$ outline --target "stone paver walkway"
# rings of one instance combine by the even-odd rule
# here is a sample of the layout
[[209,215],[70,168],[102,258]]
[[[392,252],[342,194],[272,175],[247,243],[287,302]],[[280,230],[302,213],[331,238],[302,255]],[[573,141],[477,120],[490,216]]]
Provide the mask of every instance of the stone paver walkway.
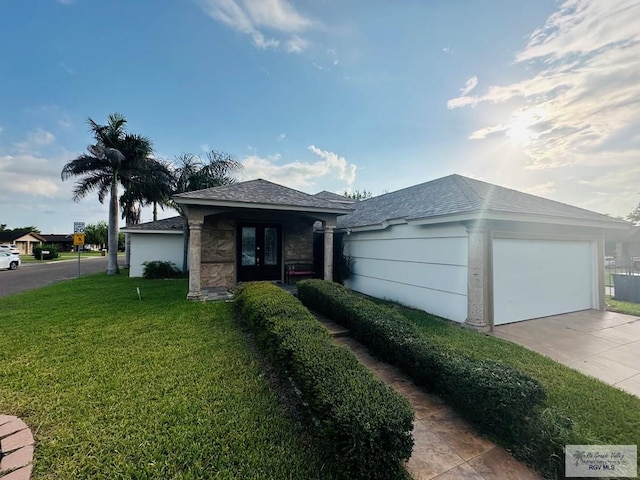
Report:
[[326,318],[316,314],[318,318],[328,329],[337,342],[349,348],[363,364],[373,371],[375,375],[409,400],[413,407],[415,414],[413,434],[414,438],[413,454],[405,467],[415,480],[541,480],[539,476],[514,458],[502,448],[476,432],[470,425],[437,397],[424,392],[399,370],[372,357],[365,346],[350,337],[345,329]]
[[0,480],[29,480],[31,475],[34,447],[34,439],[28,426],[21,420],[14,416],[4,415],[0,415]]

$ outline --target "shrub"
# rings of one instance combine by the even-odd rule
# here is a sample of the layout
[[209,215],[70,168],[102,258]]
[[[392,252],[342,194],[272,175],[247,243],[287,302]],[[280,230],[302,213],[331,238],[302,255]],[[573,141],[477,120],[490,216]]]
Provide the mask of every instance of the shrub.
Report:
[[571,427],[561,422],[550,423],[546,417],[540,417],[538,407],[546,399],[546,393],[542,385],[534,378],[511,366],[490,360],[477,360],[457,352],[450,351],[420,336],[414,325],[398,312],[391,308],[379,305],[350,291],[341,285],[320,280],[304,280],[297,283],[298,295],[303,304],[309,308],[320,312],[349,328],[353,336],[366,345],[374,355],[398,366],[421,386],[442,396],[463,415],[482,430],[495,436],[506,446],[521,450],[521,456],[535,461],[537,467],[544,460],[539,456],[534,458],[528,448],[527,443],[541,444],[547,442],[546,452],[557,452],[557,443],[553,439],[566,438]]
[[290,378],[303,408],[310,416],[313,434],[332,468],[341,478],[356,479],[382,479],[402,477],[402,462],[410,457],[413,443],[412,432],[413,411],[408,402],[389,387],[383,384],[346,349],[335,344],[326,330],[297,299],[278,287],[267,282],[242,284],[236,293],[234,303],[240,315],[246,320],[273,363]]
[[143,273],[143,278],[151,279],[170,278],[182,277],[182,271],[176,267],[174,263],[167,261],[147,261],[143,263],[144,268]]
[[[33,255],[35,259],[40,260],[49,260],[54,259],[59,257],[58,249],[56,245],[38,245],[33,247]],[[43,250],[50,253],[42,254]]]

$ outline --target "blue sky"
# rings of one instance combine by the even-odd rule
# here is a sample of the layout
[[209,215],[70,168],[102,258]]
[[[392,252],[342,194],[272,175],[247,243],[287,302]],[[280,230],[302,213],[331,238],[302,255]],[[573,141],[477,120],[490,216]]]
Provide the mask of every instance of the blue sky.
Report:
[[[0,222],[12,227],[35,224],[45,233],[67,233],[76,221],[91,223],[107,218],[107,208],[92,195],[78,203],[71,201],[73,181],[60,181],[61,166],[83,152],[92,139],[86,121],[88,117],[103,123],[111,111],[126,115],[129,131],[151,137],[158,158],[171,159],[183,152],[202,154],[210,148],[232,153],[246,166],[243,179],[264,178],[310,193],[362,189],[378,194],[457,173],[612,215],[627,215],[640,200],[640,0],[484,0],[424,1],[340,0],[109,0],[0,0]],[[152,219],[147,210],[142,220]]]

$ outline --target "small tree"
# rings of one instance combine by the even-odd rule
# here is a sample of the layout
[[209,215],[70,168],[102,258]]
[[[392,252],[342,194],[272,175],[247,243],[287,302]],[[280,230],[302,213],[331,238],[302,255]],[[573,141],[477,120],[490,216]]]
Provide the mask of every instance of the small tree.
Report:
[[107,244],[108,234],[108,226],[105,221],[101,221],[96,224],[89,224],[85,226],[85,244],[97,245],[103,248]]
[[629,221],[635,224],[640,224],[640,203],[639,203],[632,212],[629,213],[626,218]]

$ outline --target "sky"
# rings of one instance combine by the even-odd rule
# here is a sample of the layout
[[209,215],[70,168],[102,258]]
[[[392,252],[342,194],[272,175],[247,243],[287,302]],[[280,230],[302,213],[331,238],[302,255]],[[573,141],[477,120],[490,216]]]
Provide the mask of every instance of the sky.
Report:
[[[181,153],[200,154],[213,149],[233,154],[245,166],[240,180],[262,178],[309,193],[366,190],[377,195],[456,173],[614,216],[626,216],[640,201],[640,0],[349,0],[0,0],[0,222],[12,228],[34,224],[43,233],[72,233],[74,222],[95,223],[107,219],[107,207],[92,193],[77,203],[71,198],[75,180],[61,181],[62,166],[84,152],[93,140],[86,119],[105,124],[108,114],[118,112],[126,116],[128,131],[151,138],[157,158],[172,160]],[[152,220],[150,209],[144,209],[143,222]],[[164,210],[160,218],[176,215],[175,211]]]

